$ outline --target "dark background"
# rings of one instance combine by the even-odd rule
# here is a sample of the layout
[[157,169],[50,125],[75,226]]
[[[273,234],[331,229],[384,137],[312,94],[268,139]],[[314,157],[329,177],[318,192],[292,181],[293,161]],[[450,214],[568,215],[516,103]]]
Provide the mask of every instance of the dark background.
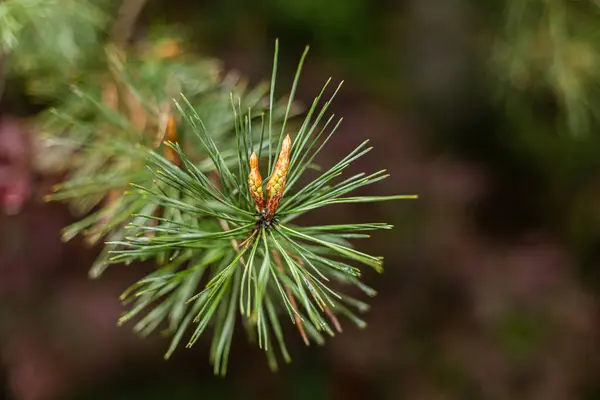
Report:
[[[143,36],[145,24],[159,23],[186,32],[197,54],[223,59],[227,69],[237,69],[256,83],[270,76],[274,38],[281,39],[280,95],[290,86],[295,66],[306,43],[312,45],[297,95],[306,105],[328,77],[346,81],[332,111],[346,119],[320,163],[329,165],[368,137],[375,149],[352,168],[370,171],[387,168],[392,177],[363,191],[370,194],[420,194],[417,201],[334,206],[306,217],[330,223],[386,221],[396,226],[357,244],[362,251],[385,256],[385,274],[366,273],[366,281],[378,290],[362,331],[346,322],[345,331],[322,347],[305,347],[291,325],[286,336],[294,362],[271,374],[262,353],[237,332],[227,378],[214,378],[207,360],[208,337],[189,350],[181,348],[168,363],[161,359],[169,341],[157,334],[142,340],[131,334],[130,326],[116,327],[121,308],[117,295],[144,272],[141,266],[111,268],[100,280],[89,281],[86,271],[99,249],[88,249],[79,241],[61,244],[58,230],[75,219],[61,204],[45,204],[39,199],[54,179],[34,174],[24,162],[0,178],[26,184],[30,194],[19,215],[0,215],[0,399],[188,399],[205,398],[276,399],[600,399],[599,353],[600,233],[600,133],[594,126],[584,135],[575,135],[559,120],[562,110],[559,98],[543,87],[510,89],[498,100],[498,87],[508,88],[496,73],[503,65],[490,66],[491,39],[502,29],[502,3],[459,0],[318,0],[196,1],[174,0],[152,2],[143,12],[136,34]],[[26,114],[35,108],[19,95],[19,83],[12,81],[4,115]],[[13,134],[6,123],[0,133],[0,144],[17,147],[26,159],[30,145]]]

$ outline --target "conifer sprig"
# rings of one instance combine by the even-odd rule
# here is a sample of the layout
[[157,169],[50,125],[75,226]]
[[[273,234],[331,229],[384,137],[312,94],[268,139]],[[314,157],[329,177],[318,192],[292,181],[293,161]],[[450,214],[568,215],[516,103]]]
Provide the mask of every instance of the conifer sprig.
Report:
[[[172,210],[173,219],[143,215],[131,225],[136,234],[108,244],[116,247],[109,262],[118,263],[158,258],[166,252],[172,254],[158,270],[133,285],[123,296],[125,301],[132,301],[131,309],[121,319],[128,321],[145,310],[146,314],[136,326],[137,330],[147,334],[167,318],[173,338],[166,357],[170,356],[183,337],[185,330],[193,324],[192,335],[187,345],[191,347],[212,323],[214,330],[210,358],[216,374],[225,374],[238,312],[266,354],[270,367],[277,368],[276,347],[286,363],[290,360],[283,336],[280,318],[281,311],[295,324],[304,342],[323,343],[325,334],[332,336],[342,329],[337,316],[344,315],[361,327],[366,324],[355,314],[369,308],[365,303],[341,293],[337,283],[355,285],[368,295],[374,295],[374,291],[360,282],[360,263],[382,272],[382,259],[354,249],[347,239],[369,237],[365,232],[393,227],[384,223],[305,226],[296,225],[291,222],[308,211],[332,204],[381,201],[416,198],[412,196],[351,197],[346,195],[356,189],[376,182],[388,176],[383,171],[367,174],[363,173],[338,181],[348,165],[369,152],[365,141],[347,156],[302,188],[295,185],[339,126],[341,120],[332,125],[333,115],[319,128],[333,97],[319,105],[329,80],[313,103],[300,127],[294,132],[286,128],[306,51],[300,61],[280,131],[274,133],[272,113],[260,119],[267,132],[257,133],[250,122],[256,113],[240,106],[240,99],[232,97],[237,143],[237,168],[227,163],[199,115],[185,97],[177,106],[204,147],[213,167],[203,170],[187,156],[179,143],[164,143],[182,160],[180,168],[155,151],[147,151],[147,161],[156,183],[151,185],[135,185],[135,189],[147,202]],[[277,70],[277,48],[276,44],[271,90],[271,105]],[[268,173],[263,181],[259,169],[268,163]],[[181,193],[181,198],[172,198],[169,189]]]

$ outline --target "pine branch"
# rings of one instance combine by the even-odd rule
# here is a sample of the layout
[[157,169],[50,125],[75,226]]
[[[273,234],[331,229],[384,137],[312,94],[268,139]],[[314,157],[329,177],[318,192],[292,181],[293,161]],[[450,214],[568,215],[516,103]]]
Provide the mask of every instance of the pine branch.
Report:
[[[157,269],[131,286],[121,296],[128,309],[120,319],[120,324],[136,319],[134,330],[145,336],[164,326],[173,339],[164,357],[169,359],[189,329],[188,348],[212,328],[210,358],[215,374],[225,375],[236,323],[240,317],[256,336],[260,348],[265,351],[269,367],[277,369],[279,356],[290,363],[280,318],[288,316],[305,344],[323,344],[326,336],[342,332],[341,314],[362,328],[367,324],[356,314],[367,311],[369,305],[339,291],[345,285],[356,286],[369,297],[376,293],[360,281],[362,264],[383,272],[382,258],[357,251],[349,240],[367,238],[369,231],[392,228],[386,223],[355,223],[335,225],[300,226],[294,222],[308,211],[336,204],[411,199],[417,196],[350,196],[351,192],[386,178],[385,170],[343,178],[347,166],[370,151],[366,141],[301,188],[300,181],[343,121],[327,113],[342,84],[325,100],[331,79],[327,81],[298,125],[291,120],[298,113],[295,98],[308,48],[302,53],[287,102],[277,102],[274,97],[279,49],[276,42],[270,86],[247,87],[244,81],[231,74],[221,77],[214,61],[181,56],[181,43],[168,38],[149,49],[125,48],[145,0],[123,1],[112,30],[106,29],[111,21],[103,3],[72,0],[15,0],[0,3],[0,43],[2,54],[12,56],[11,68],[30,77],[29,84],[37,95],[56,99],[57,107],[39,118],[47,142],[61,152],[54,167],[68,176],[47,199],[66,202],[81,219],[63,230],[64,241],[83,234],[90,244],[106,241],[89,274],[97,278],[107,266],[149,260],[155,262]],[[91,67],[86,62],[91,55],[103,61]],[[108,46],[100,42],[102,36],[110,37]],[[58,84],[48,85],[50,74]],[[260,171],[267,166],[264,181]],[[64,82],[71,83],[66,94]],[[180,92],[180,101],[171,101]]]
[[[316,128],[325,116],[330,100],[318,109],[319,100],[325,93],[324,87],[293,136],[285,128],[292,107],[288,102],[279,134],[274,135],[272,110],[260,123],[261,129],[252,129],[252,116],[262,114],[242,107],[240,98],[231,97],[236,135],[235,142],[236,153],[231,162],[227,161],[192,104],[184,96],[176,105],[210,160],[213,167],[202,171],[178,143],[166,142],[166,146],[174,152],[181,162],[179,167],[155,151],[146,151],[146,158],[157,185],[135,185],[134,190],[148,202],[175,212],[179,219],[149,217],[133,226],[135,234],[107,244],[114,246],[109,263],[125,263],[156,258],[166,252],[200,257],[205,252],[216,252],[220,258],[203,267],[209,275],[207,284],[196,285],[196,292],[185,304],[193,304],[187,323],[195,322],[196,326],[187,347],[194,344],[210,325],[214,324],[211,358],[216,373],[225,374],[237,312],[256,330],[259,347],[265,350],[270,367],[278,367],[273,344],[275,340],[286,363],[290,360],[282,334],[279,314],[282,310],[296,326],[304,343],[324,343],[323,332],[331,336],[343,330],[336,314],[344,315],[361,327],[366,324],[354,313],[368,309],[366,304],[341,293],[330,286],[333,282],[355,285],[371,297],[375,292],[357,280],[361,273],[354,263],[364,264],[382,272],[382,259],[354,249],[347,239],[368,237],[364,232],[393,227],[383,223],[302,226],[294,225],[291,221],[314,209],[333,204],[408,199],[416,196],[388,196],[346,197],[349,192],[388,177],[381,171],[368,175],[363,173],[338,181],[346,168],[356,159],[368,153],[365,142],[340,161],[302,188],[292,187],[339,126]],[[137,296],[158,292],[166,300],[149,310],[146,318],[173,298],[162,291],[163,286],[149,287],[145,282],[155,282],[153,274],[136,284]],[[177,264],[182,271],[169,277],[172,285],[181,285],[186,279],[186,272],[194,263],[187,261]],[[182,337],[182,330],[178,328],[166,356],[171,355]],[[264,182],[260,172],[261,160],[270,166]],[[302,57],[292,88],[292,94],[297,86],[305,53]],[[262,129],[266,124],[268,128],[266,143]],[[150,302],[144,302],[139,308],[150,308]],[[326,138],[322,144],[316,145],[323,134]],[[180,198],[173,198],[169,191],[180,194]],[[275,58],[273,80],[278,65]]]

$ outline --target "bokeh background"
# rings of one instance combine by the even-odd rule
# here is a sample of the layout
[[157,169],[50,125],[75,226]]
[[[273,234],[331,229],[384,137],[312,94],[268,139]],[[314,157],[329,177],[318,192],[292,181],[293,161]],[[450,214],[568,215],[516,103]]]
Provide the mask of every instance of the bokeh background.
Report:
[[353,168],[360,170],[388,169],[392,177],[363,191],[374,194],[419,193],[419,201],[334,206],[307,218],[328,223],[386,221],[396,226],[359,243],[361,250],[385,256],[385,275],[366,273],[366,281],[377,289],[364,331],[345,323],[345,331],[322,347],[305,347],[291,326],[286,335],[294,362],[275,374],[269,371],[263,354],[240,335],[235,336],[228,377],[215,378],[207,361],[207,337],[190,350],[179,350],[168,363],[161,358],[169,341],[157,334],[143,340],[134,336],[129,326],[117,328],[120,292],[144,273],[144,267],[111,268],[100,280],[88,280],[87,269],[100,249],[85,247],[80,239],[62,244],[59,229],[75,220],[64,205],[40,200],[59,177],[32,170],[32,133],[22,123],[44,107],[29,98],[18,75],[3,80],[0,134],[0,181],[5,211],[18,204],[19,213],[0,213],[0,398],[23,400],[54,399],[423,399],[600,399],[600,140],[598,88],[600,8],[592,1],[358,0],[158,0],[147,4],[136,24],[136,35],[143,38],[149,25],[160,25],[185,33],[196,54],[222,59],[226,69],[236,69],[255,83],[269,78],[274,38],[281,39],[281,87],[287,87],[305,44],[312,45],[297,97],[308,104],[328,77],[346,82],[332,109],[346,120],[320,163],[331,163],[367,137],[376,148]]

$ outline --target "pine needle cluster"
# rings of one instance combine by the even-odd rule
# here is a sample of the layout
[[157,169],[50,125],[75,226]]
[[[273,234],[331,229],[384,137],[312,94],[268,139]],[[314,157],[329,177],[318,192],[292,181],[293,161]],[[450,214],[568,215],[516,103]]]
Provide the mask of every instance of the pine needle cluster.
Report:
[[[222,76],[217,62],[186,55],[177,39],[165,36],[145,47],[133,49],[125,47],[131,26],[110,19],[112,2],[16,0],[0,3],[0,57],[10,58],[10,72],[26,76],[30,92],[39,98],[51,99],[54,107],[36,118],[41,145],[38,162],[42,168],[62,173],[65,178],[46,199],[66,202],[80,219],[63,230],[64,241],[83,235],[89,244],[102,244],[102,252],[90,270],[90,276],[99,277],[107,266],[151,260],[157,267],[121,295],[128,308],[119,323],[136,320],[134,330],[144,336],[164,327],[172,339],[165,355],[168,359],[183,340],[190,347],[209,329],[213,331],[210,358],[216,374],[226,373],[234,331],[240,319],[249,336],[265,351],[269,365],[276,370],[279,359],[291,361],[284,338],[282,318],[291,320],[305,343],[323,343],[326,337],[342,331],[341,315],[362,328],[366,323],[357,315],[369,309],[366,303],[340,291],[345,286],[356,286],[369,297],[376,291],[360,282],[361,265],[382,272],[382,259],[356,250],[350,240],[367,238],[370,231],[393,228],[387,223],[358,223],[306,226],[297,222],[303,214],[330,205],[409,199],[417,196],[351,196],[352,191],[387,178],[386,170],[343,176],[349,165],[372,150],[365,141],[331,167],[322,169],[314,163],[343,121],[327,112],[341,85],[325,100],[331,81],[327,81],[299,124],[292,120],[299,112],[294,99],[306,53],[301,57],[288,100],[278,101],[274,98],[278,59],[276,43],[271,84],[250,88],[234,74]],[[139,0],[131,15],[134,20],[145,1]]]
[[[277,350],[286,362],[291,361],[283,337],[280,310],[295,324],[304,342],[324,343],[324,335],[333,335],[342,329],[338,316],[343,315],[361,327],[366,323],[356,314],[367,309],[366,303],[340,292],[334,284],[355,285],[371,297],[375,291],[361,283],[359,264],[382,272],[382,259],[354,249],[348,240],[368,237],[368,231],[393,228],[386,223],[357,223],[334,225],[301,226],[294,221],[309,211],[335,204],[384,201],[415,198],[411,195],[373,197],[347,195],[353,191],[386,178],[385,170],[357,174],[341,180],[342,173],[351,163],[369,152],[368,141],[359,144],[352,152],[308,183],[300,187],[299,181],[342,123],[326,113],[341,84],[329,99],[321,102],[330,82],[326,83],[312,104],[299,128],[290,134],[286,128],[306,51],[301,59],[280,129],[274,130],[270,112],[260,114],[260,130],[250,123],[255,117],[253,110],[240,107],[241,100],[232,97],[236,136],[235,163],[230,163],[189,101],[184,97],[176,105],[204,147],[211,162],[203,168],[197,165],[175,141],[164,144],[178,156],[179,166],[155,151],[147,151],[147,161],[154,180],[152,185],[133,185],[134,189],[148,203],[162,207],[170,217],[157,217],[150,214],[136,215],[129,227],[134,232],[123,240],[108,242],[114,247],[109,263],[125,263],[153,259],[163,261],[158,269],[132,286],[122,297],[132,306],[120,321],[125,322],[145,313],[134,328],[141,333],[148,334],[166,320],[173,335],[166,357],[171,355],[192,325],[192,334],[186,345],[191,347],[210,325],[214,325],[211,358],[216,373],[225,374],[234,330],[239,315],[266,354],[271,368],[277,368]],[[277,47],[269,97],[271,110],[277,67]],[[263,182],[259,167],[265,168],[267,173]]]

